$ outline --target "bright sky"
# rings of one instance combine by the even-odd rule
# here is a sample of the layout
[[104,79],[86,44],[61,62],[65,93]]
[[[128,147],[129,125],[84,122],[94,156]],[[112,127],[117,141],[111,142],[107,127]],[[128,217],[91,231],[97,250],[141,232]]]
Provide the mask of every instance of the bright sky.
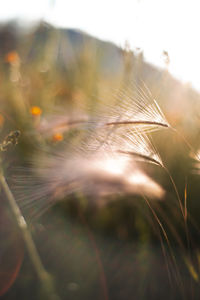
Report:
[[0,0],[0,20],[10,17],[20,17],[29,20],[43,17],[54,24],[64,27],[78,28],[104,40],[109,40],[114,42],[118,45],[123,46],[127,40],[132,48],[140,47],[144,51],[145,59],[159,66],[164,66],[162,55],[163,50],[169,51],[170,61],[169,71],[177,77],[182,80],[191,82],[196,88],[200,90],[200,44],[199,40],[200,20],[200,2],[197,0],[29,0]]

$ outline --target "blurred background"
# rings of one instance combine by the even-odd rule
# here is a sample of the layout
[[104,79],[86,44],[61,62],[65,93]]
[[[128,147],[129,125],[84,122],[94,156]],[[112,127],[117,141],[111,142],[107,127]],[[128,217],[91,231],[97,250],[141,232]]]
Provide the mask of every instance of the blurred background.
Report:
[[[18,1],[1,1],[0,20],[0,119],[1,143],[11,130],[20,130],[21,136],[17,145],[1,153],[3,167],[6,177],[32,233],[36,246],[47,271],[52,275],[57,295],[55,299],[163,299],[199,299],[200,253],[199,231],[200,227],[199,180],[198,152],[200,147],[200,90],[199,69],[200,65],[198,36],[199,22],[197,1],[126,0],[122,1],[66,1],[62,0]],[[70,153],[70,144],[80,147],[85,138],[92,137],[96,128],[91,125],[93,121],[102,118],[99,108],[101,101],[107,108],[123,104],[124,98],[119,96],[121,91],[125,92],[128,85],[136,94],[144,90],[145,83],[162,110],[171,128],[153,132],[150,136],[163,162],[165,168],[142,161],[138,163],[140,168],[165,191],[161,200],[145,200],[140,193],[128,194],[121,192],[105,198],[93,191],[92,197],[76,188],[68,197],[65,190],[43,193],[46,186],[29,166],[37,154],[37,168],[41,167],[49,154]],[[0,299],[45,299],[41,292],[39,282],[4,194],[2,192],[0,216]],[[118,103],[113,102],[113,93],[118,93]],[[181,211],[177,191],[184,209],[184,215]],[[55,167],[55,177],[60,174]],[[82,124],[89,118],[89,125]]]

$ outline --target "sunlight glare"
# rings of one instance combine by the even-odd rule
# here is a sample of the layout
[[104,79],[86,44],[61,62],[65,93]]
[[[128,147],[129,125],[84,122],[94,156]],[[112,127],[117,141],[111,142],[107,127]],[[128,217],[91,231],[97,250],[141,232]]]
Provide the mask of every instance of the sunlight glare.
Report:
[[170,0],[166,1],[154,0],[131,0],[117,1],[113,0],[107,1],[106,0],[98,1],[87,0],[83,1],[77,0],[70,1],[58,0],[53,1],[43,0],[28,1],[22,0],[17,1],[7,0],[2,3],[0,15],[1,20],[18,17],[26,20],[30,19],[43,18],[48,22],[63,27],[74,28],[82,30],[98,38],[113,42],[120,46],[124,46],[126,41],[128,41],[132,49],[140,48],[144,53],[146,60],[160,67],[165,67],[165,65],[162,54],[164,50],[168,52],[170,60],[169,71],[179,79],[192,82],[195,87],[200,90],[200,81],[199,76],[200,62],[199,58],[200,46],[197,40],[198,30],[200,28],[199,7],[198,1],[192,0]]
[[119,157],[117,158],[111,157],[109,158],[108,158],[101,160],[97,163],[99,168],[103,171],[112,175],[122,175],[126,169],[127,167],[127,163],[128,159],[125,157]]

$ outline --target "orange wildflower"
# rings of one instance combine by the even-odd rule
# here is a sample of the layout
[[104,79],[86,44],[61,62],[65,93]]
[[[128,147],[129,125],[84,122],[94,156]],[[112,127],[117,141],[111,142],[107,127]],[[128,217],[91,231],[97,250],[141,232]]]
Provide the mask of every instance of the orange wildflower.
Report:
[[17,52],[15,51],[12,51],[8,52],[5,56],[5,62],[12,64],[14,64],[18,62],[19,62],[19,56]]
[[59,142],[63,140],[63,134],[61,133],[56,133],[52,136],[52,140],[55,142]]
[[32,106],[30,110],[31,114],[34,116],[40,116],[42,112],[42,109],[38,106]]

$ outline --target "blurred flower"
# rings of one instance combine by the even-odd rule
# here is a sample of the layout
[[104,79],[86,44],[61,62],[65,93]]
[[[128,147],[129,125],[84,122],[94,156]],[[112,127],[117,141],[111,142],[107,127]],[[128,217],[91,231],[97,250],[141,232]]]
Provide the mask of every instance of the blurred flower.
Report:
[[58,132],[56,133],[52,136],[52,140],[55,142],[59,142],[63,140],[63,134]]
[[11,82],[16,83],[21,79],[20,68],[20,58],[17,52],[15,51],[9,51],[5,56],[5,62],[9,64],[10,66],[10,78]]
[[5,62],[6,62],[13,65],[18,64],[19,64],[20,60],[18,53],[15,51],[12,51],[8,52],[5,56]]
[[40,116],[42,113],[42,109],[38,106],[32,106],[30,110],[30,111],[33,117],[34,116]]

